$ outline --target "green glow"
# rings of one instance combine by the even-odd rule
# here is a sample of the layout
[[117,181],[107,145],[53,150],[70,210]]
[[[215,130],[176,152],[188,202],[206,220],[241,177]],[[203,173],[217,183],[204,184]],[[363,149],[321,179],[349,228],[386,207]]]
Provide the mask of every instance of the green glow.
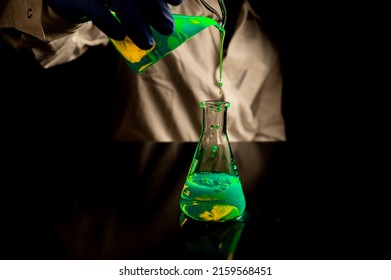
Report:
[[219,147],[217,145],[213,145],[211,149],[211,158],[214,158],[216,155],[218,151]]
[[180,206],[183,212],[188,216],[196,220],[207,221],[217,221],[222,222],[242,217],[246,204],[240,180],[238,177],[222,173],[215,173],[205,172],[203,173],[195,173],[187,177],[187,179],[181,194],[180,202]]
[[178,47],[181,43],[178,39],[173,36],[170,36],[167,41],[168,48],[171,50],[172,50]]

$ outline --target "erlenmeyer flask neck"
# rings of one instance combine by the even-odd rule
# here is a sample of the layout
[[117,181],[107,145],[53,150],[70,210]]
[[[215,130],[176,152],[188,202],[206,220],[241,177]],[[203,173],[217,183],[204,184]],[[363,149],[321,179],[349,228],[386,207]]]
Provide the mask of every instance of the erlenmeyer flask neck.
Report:
[[230,103],[225,101],[217,101],[212,100],[206,101],[201,102],[201,106],[203,109],[203,134],[210,133],[211,135],[222,136],[226,136],[227,109],[230,107]]

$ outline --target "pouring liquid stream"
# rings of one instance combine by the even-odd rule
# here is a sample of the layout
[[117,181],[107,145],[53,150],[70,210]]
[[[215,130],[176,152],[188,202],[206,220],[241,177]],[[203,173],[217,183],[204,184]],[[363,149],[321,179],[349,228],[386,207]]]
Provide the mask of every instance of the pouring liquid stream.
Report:
[[220,98],[223,99],[223,91],[222,87],[223,85],[222,81],[223,61],[224,47],[224,43],[225,33],[226,35],[225,27],[227,19],[227,11],[226,6],[224,2],[224,0],[217,0],[220,9],[220,13],[214,8],[210,5],[208,3],[206,0],[200,0],[204,7],[215,15],[218,19],[219,23],[215,24],[215,28],[216,26],[220,32],[220,36],[221,40],[220,39],[219,61],[219,83],[218,81],[219,92]]
[[219,90],[219,94],[222,98],[223,94],[223,91],[222,86],[223,88],[222,78],[223,66],[223,62],[224,44],[225,32],[224,28],[220,26],[219,28],[221,37],[219,55],[219,80],[218,84]]

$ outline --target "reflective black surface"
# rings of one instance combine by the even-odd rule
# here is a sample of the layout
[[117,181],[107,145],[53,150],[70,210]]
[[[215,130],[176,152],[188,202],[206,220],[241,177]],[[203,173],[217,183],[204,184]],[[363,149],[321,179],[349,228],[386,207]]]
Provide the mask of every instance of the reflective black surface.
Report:
[[142,143],[125,142],[103,144],[45,145],[45,152],[28,145],[17,151],[7,151],[8,166],[2,168],[4,176],[1,201],[0,259],[391,259],[390,230],[391,211],[387,196],[387,187],[372,184],[357,178],[364,177],[345,169],[337,169],[340,164],[337,159],[334,164],[311,160],[321,153],[299,153],[287,143],[231,143],[247,201],[246,216],[238,223],[214,224],[201,223],[184,219],[179,208],[179,197],[197,143]]

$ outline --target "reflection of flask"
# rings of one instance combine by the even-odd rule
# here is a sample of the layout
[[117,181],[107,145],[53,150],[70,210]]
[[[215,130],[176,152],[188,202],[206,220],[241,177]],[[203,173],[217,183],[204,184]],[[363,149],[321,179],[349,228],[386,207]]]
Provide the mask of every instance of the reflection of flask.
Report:
[[224,101],[212,101],[205,101],[200,103],[203,110],[202,130],[195,154],[182,191],[180,201],[180,206],[182,210],[187,216],[196,220],[205,221],[227,221],[237,219],[241,217],[245,209],[246,203],[236,164],[232,152],[226,130],[227,110],[231,103]]
[[190,255],[188,257],[193,259],[233,259],[236,250],[242,234],[245,224],[244,222],[239,222],[233,221],[224,223],[202,222],[187,218],[183,213],[180,217],[181,232],[183,236],[186,247]]
[[220,32],[224,32],[224,29],[214,20],[210,18],[201,16],[190,16],[179,14],[174,14],[173,16],[175,24],[175,31],[169,36],[162,35],[152,28],[151,28],[155,44],[150,50],[142,50],[135,45],[129,37],[127,37],[122,41],[117,41],[110,38],[110,40],[130,68],[136,73],[140,73],[144,71],[149,67],[163,58],[179,46],[184,43],[207,27],[214,26],[220,30]]

